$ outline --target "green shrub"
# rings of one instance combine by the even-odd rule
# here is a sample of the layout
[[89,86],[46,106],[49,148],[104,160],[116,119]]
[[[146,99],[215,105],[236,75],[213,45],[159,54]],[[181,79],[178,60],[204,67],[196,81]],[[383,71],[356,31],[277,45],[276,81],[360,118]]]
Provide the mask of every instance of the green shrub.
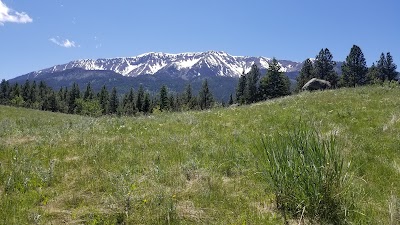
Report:
[[288,215],[297,218],[305,217],[312,221],[317,221],[322,223],[347,224],[348,213],[352,205],[348,197],[349,191],[349,176],[344,165],[344,160],[340,152],[337,148],[337,143],[333,133],[326,138],[321,137],[315,129],[308,126],[305,124],[301,123],[285,134],[278,133],[262,140],[263,148],[259,151],[267,177],[273,186],[276,198],[277,208],[282,212],[285,219]]

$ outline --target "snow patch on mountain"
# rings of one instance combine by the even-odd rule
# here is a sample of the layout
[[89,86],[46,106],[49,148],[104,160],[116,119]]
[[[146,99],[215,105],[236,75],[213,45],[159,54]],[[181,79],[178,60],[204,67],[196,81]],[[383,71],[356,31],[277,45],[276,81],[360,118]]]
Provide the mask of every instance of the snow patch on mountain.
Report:
[[[251,68],[252,64],[256,63],[260,69],[267,69],[272,59],[263,57],[233,56],[221,51],[206,51],[208,52],[183,53],[173,54],[158,52],[152,52],[146,53],[133,57],[126,57],[92,60],[94,59],[86,59],[73,61],[62,65],[57,65],[53,67],[35,72],[36,75],[45,72],[55,72],[75,68],[80,68],[86,70],[109,70],[127,76],[135,77],[141,75],[163,75],[167,74],[171,76],[179,76],[185,78],[195,77],[200,75],[213,76],[239,77],[243,72],[247,73]],[[302,63],[285,60],[278,60],[281,67],[282,72],[298,71]]]

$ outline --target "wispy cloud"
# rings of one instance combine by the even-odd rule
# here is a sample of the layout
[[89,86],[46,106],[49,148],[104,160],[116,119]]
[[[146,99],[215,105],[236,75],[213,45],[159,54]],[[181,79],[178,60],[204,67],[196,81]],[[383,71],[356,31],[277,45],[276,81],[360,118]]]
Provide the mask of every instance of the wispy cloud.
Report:
[[95,46],[96,50],[97,49],[102,47],[102,43],[98,43],[99,39],[97,36],[94,36]]
[[5,25],[3,24],[8,22],[13,23],[29,23],[33,22],[33,20],[29,15],[24,12],[17,12],[12,9],[9,8],[0,0],[0,25]]
[[78,47],[80,46],[75,43],[75,42],[68,39],[61,39],[61,38],[57,36],[56,38],[51,38],[48,40],[59,46],[67,48]]

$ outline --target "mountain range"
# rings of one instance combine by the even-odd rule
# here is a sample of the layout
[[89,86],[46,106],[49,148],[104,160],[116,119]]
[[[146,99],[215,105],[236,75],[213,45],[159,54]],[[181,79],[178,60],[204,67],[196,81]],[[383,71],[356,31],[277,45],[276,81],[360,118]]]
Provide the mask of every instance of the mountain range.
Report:
[[[17,82],[22,83],[28,80],[44,81],[51,87],[56,88],[72,86],[73,82],[77,82],[80,87],[84,88],[90,81],[92,86],[95,90],[99,90],[104,85],[110,89],[115,85],[120,94],[127,91],[132,87],[136,89],[141,84],[148,90],[156,93],[163,84],[167,85],[170,90],[176,92],[181,92],[188,83],[191,83],[195,92],[199,89],[204,78],[209,80],[210,87],[216,98],[223,100],[227,100],[230,94],[234,93],[237,81],[241,74],[248,72],[254,63],[258,65],[262,74],[264,75],[272,59],[264,57],[233,56],[221,51],[206,51],[208,52],[185,53],[173,54],[157,52],[152,52],[143,54],[133,57],[126,57],[103,59],[90,59],[76,60],[65,64],[59,65],[26,74],[10,80],[13,83]],[[277,60],[281,66],[281,71],[286,73],[293,82],[302,67],[302,63],[288,60]]]

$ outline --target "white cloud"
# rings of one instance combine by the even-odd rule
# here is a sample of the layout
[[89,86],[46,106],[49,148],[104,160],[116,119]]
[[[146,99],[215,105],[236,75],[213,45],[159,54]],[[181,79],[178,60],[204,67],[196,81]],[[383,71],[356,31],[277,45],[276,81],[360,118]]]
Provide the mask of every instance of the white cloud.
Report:
[[5,25],[3,24],[7,22],[16,23],[31,23],[33,20],[29,15],[24,12],[17,12],[12,9],[9,8],[0,0],[0,25]]
[[70,39],[64,39],[64,40],[59,37],[55,37],[57,38],[51,38],[48,40],[59,46],[67,48],[78,47],[80,46],[78,45],[73,41],[68,40]]
[[96,50],[97,49],[102,47],[102,43],[98,43],[99,39],[97,36],[94,36],[95,46]]

